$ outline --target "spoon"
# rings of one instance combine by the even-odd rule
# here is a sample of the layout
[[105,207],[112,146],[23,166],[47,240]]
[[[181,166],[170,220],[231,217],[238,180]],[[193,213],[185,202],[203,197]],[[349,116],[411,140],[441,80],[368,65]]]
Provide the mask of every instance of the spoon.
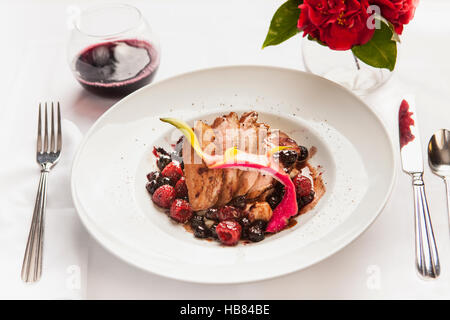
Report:
[[429,165],[433,173],[441,177],[444,181],[446,186],[447,200],[447,207],[449,218],[449,227],[450,225],[450,131],[445,129],[440,129],[432,136],[429,142],[428,147],[428,157]]

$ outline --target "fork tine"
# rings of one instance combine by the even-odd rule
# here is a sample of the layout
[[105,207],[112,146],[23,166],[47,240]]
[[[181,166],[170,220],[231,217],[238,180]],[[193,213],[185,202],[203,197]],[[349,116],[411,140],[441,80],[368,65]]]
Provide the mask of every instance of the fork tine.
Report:
[[52,101],[51,108],[51,125],[50,146],[50,152],[55,152],[55,138],[54,121],[54,105]]
[[38,153],[42,152],[42,147],[41,124],[41,103],[39,103],[39,107],[38,122],[38,126],[37,143],[37,151]]
[[48,120],[47,107],[47,103],[45,103],[45,107],[44,118],[45,116],[44,123],[44,147],[43,152],[48,152]]
[[57,132],[57,147],[56,151],[59,152],[61,151],[62,145],[62,140],[61,123],[61,117],[60,108],[60,104],[61,103],[57,102],[57,127],[58,125]]

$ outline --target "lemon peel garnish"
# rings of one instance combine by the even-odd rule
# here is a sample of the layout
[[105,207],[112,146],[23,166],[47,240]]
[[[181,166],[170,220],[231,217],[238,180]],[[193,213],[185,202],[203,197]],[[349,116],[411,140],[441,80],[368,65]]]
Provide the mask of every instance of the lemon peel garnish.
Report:
[[294,147],[290,146],[275,146],[277,147],[273,147],[270,151],[269,149],[268,155],[271,156],[276,153],[282,150],[288,149],[292,149]]
[[197,153],[202,159],[205,158],[205,154],[201,148],[199,141],[196,135],[190,126],[185,122],[184,121],[173,118],[160,118],[161,121],[168,123],[172,125],[182,132],[184,136],[188,139],[188,141]]

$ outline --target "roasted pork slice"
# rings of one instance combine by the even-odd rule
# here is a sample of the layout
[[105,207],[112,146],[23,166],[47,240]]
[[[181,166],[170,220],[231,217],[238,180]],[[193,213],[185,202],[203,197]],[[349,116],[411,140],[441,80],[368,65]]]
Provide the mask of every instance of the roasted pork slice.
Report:
[[[265,124],[257,122],[258,118],[258,114],[254,110],[243,114],[239,120],[240,130],[238,149],[246,152],[258,154],[265,154],[266,152],[267,145],[265,141],[267,138],[267,134],[269,126]],[[257,198],[261,193],[271,187],[273,179],[269,176],[266,176],[258,172],[252,171],[241,171],[239,178],[239,188],[234,195],[235,197],[244,195],[248,195],[249,199]]]
[[[273,188],[274,180],[271,176],[257,171],[234,169],[208,169],[186,140],[183,147],[184,169],[189,198],[192,208],[196,211],[225,205],[239,196],[244,196],[250,201],[263,201]],[[215,119],[211,127],[201,121],[196,122],[194,130],[199,139],[203,151],[209,154],[222,154],[228,149],[234,147],[249,153],[264,154],[275,146],[291,146],[297,151],[298,147],[295,141],[286,134],[278,130],[271,130],[267,124],[258,122],[258,114],[254,110],[243,114],[240,118],[233,112]]]
[[[186,138],[183,146],[183,151],[184,171],[188,193],[189,201],[193,210],[195,211],[204,210],[214,206],[219,198],[221,192],[223,179],[223,170],[218,169],[210,171],[193,149]],[[196,134],[199,138],[202,149],[209,154],[214,154],[216,150],[216,147],[214,143],[215,137],[214,131],[207,125],[201,121],[197,121],[194,130]]]
[[[243,114],[239,120],[239,135],[237,147],[240,150],[250,153],[257,153],[259,148],[258,143],[258,136],[256,128],[257,119],[258,115],[256,112],[252,111]],[[239,174],[239,188],[235,191],[234,197],[246,195],[251,188],[257,180],[260,172],[252,171],[241,171]]]
[[[239,135],[239,119],[236,113],[232,112],[229,114],[216,118],[212,126],[216,136],[215,143],[217,147],[217,153],[222,154],[229,148],[237,146]],[[237,191],[239,187],[239,169],[228,169],[223,171],[223,179],[222,188],[216,206],[220,207],[230,202]]]

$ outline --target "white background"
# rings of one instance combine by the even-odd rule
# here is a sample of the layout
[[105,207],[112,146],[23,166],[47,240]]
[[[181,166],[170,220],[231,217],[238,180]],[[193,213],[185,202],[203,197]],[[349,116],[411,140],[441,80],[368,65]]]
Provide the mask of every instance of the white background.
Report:
[[[441,258],[442,274],[439,280],[424,282],[415,275],[414,258],[413,205],[410,178],[400,171],[391,200],[374,224],[354,242],[330,258],[305,270],[275,279],[251,284],[217,286],[192,284],[167,279],[144,272],[128,265],[106,251],[80,227],[80,245],[87,249],[87,266],[81,269],[83,280],[81,291],[83,297],[93,299],[123,298],[128,299],[313,299],[450,298],[450,243],[443,182],[426,168],[425,177],[430,207]],[[59,100],[62,104],[64,117],[75,123],[83,133],[115,101],[96,97],[84,91],[72,77],[66,60],[66,47],[69,34],[68,21],[75,10],[92,5],[94,1],[10,1],[0,0],[0,38],[2,43],[0,51],[0,90],[1,94],[0,115],[2,121],[23,117],[34,127],[22,135],[0,128],[0,142],[2,158],[6,153],[5,147],[13,145],[32,150],[35,130],[35,108],[39,101]],[[127,2],[139,8],[161,40],[163,50],[162,61],[156,80],[192,70],[220,65],[247,64],[275,65],[302,70],[300,37],[296,37],[277,47],[260,49],[273,13],[283,1],[275,0],[147,0]],[[405,28],[399,60],[394,78],[383,89],[365,99],[385,120],[394,137],[397,102],[406,94],[414,95],[417,106],[424,149],[431,134],[439,128],[450,128],[450,63],[448,57],[450,34],[448,19],[450,3],[444,0],[422,0],[417,10],[415,20]],[[34,171],[30,178],[37,181],[38,176]],[[7,296],[8,288],[2,287],[3,296]],[[8,176],[14,187],[14,173]],[[64,200],[70,205],[70,198]]]

